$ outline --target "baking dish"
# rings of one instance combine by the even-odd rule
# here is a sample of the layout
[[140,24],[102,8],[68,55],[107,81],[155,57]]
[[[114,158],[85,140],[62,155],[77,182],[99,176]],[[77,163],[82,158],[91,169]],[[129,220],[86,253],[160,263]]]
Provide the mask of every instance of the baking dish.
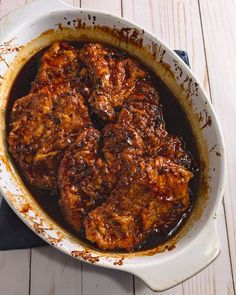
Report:
[[[225,175],[225,151],[222,136],[216,116],[209,99],[192,72],[175,53],[156,37],[124,19],[104,13],[74,8],[58,0],[37,0],[5,16],[0,22],[0,127],[0,189],[7,202],[23,221],[35,232],[47,242],[67,254],[84,261],[100,266],[117,269],[129,272],[139,277],[154,291],[161,291],[176,285],[200,271],[215,259],[220,251],[220,242],[217,234],[216,219],[217,210],[221,200]],[[81,39],[102,41],[128,51],[157,73],[179,100],[187,115],[196,136],[201,159],[202,176],[198,199],[190,218],[186,224],[176,236],[165,244],[152,250],[128,254],[104,252],[92,248],[79,240],[53,221],[40,207],[29,192],[22,181],[7,151],[6,138],[6,109],[9,92],[14,79],[28,59],[38,51],[56,40],[79,40]],[[162,251],[166,248],[174,248],[170,251]]]

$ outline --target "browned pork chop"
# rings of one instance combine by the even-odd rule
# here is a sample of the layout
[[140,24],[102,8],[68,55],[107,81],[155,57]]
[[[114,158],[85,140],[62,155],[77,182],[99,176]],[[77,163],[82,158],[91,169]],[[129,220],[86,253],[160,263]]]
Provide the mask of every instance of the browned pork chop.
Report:
[[120,249],[128,251],[133,249],[148,237],[148,234],[155,229],[161,232],[163,229],[172,228],[177,224],[179,219],[182,215],[189,207],[190,204],[188,184],[193,174],[181,166],[175,164],[169,160],[161,157],[158,157],[147,161],[141,160],[125,169],[118,183],[112,192],[107,202],[90,212],[85,220],[85,224],[86,238],[92,242],[96,243],[100,249]]
[[76,90],[71,87],[70,80],[76,73],[76,60],[77,52],[68,43],[56,43],[45,53],[42,59],[38,73],[30,94],[15,101],[12,111],[11,129],[8,140],[11,154],[30,183],[44,189],[56,190],[57,186],[57,180],[58,168],[65,151],[68,147],[78,136],[85,128],[91,125],[89,114],[83,98]]

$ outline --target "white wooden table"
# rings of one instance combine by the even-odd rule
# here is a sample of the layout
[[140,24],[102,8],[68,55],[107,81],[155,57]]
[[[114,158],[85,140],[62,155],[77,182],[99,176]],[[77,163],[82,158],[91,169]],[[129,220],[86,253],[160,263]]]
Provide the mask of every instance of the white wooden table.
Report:
[[[235,294],[236,272],[236,194],[236,146],[235,132],[236,126],[236,0],[98,0],[64,0],[69,3],[84,8],[96,9],[123,16],[135,22],[158,36],[173,48],[187,50],[193,70],[211,97],[223,127],[228,155],[228,171],[227,184],[224,197],[224,201],[220,208],[218,216],[218,224],[222,247],[221,255],[214,263],[193,278],[170,290],[160,293],[164,295],[224,295]],[[35,249],[0,252],[0,295],[90,295],[94,294],[109,295],[128,294],[147,295],[156,294],[151,291],[138,279],[128,274],[117,271],[107,270],[81,263],[59,252],[51,247],[43,247]],[[0,17],[12,10],[33,0],[0,0]]]

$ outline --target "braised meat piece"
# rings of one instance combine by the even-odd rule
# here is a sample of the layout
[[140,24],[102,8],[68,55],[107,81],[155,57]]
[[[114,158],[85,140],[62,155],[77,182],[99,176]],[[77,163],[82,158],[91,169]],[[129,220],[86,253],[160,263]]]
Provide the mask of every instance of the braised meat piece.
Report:
[[124,126],[128,126],[138,131],[142,137],[146,136],[150,132],[152,132],[157,129],[163,128],[164,124],[163,116],[162,111],[162,107],[159,101],[159,97],[157,91],[153,85],[149,82],[145,80],[137,82],[135,87],[128,98],[125,101],[119,115],[118,119],[118,123]]
[[78,51],[71,45],[67,42],[57,42],[52,45],[44,54],[41,60],[39,69],[35,80],[32,85],[31,93],[35,93],[40,90],[45,89],[48,91],[54,92],[57,88],[63,86],[70,87],[74,80],[77,80],[78,74],[82,67],[78,57]]
[[134,129],[117,124],[109,124],[104,128],[103,133],[104,145],[102,151],[104,157],[106,162],[109,166],[112,169],[116,172],[120,170],[125,163],[130,162],[135,162],[143,153],[144,143],[138,132],[137,133]]
[[101,175],[97,159],[97,154],[99,147],[100,132],[97,129],[89,128],[83,131],[66,153],[61,163],[59,171],[59,184],[61,196],[60,201],[60,205],[66,220],[76,231],[80,231],[82,226],[83,218],[97,203],[102,196],[98,195],[101,188]]
[[[156,90],[143,80],[142,82],[137,82],[134,90],[124,103],[116,124],[108,124],[103,130],[104,146],[102,150],[105,159],[108,164],[111,171],[115,173],[128,163],[134,162],[141,157],[151,156],[150,149],[158,144],[160,135],[157,138],[157,132],[161,133],[163,121],[161,107],[158,100],[158,96]],[[150,137],[154,137],[152,142]]]
[[82,96],[74,89],[70,85],[70,80],[76,71],[76,60],[77,52],[68,43],[55,43],[43,56],[36,80],[33,86],[30,94],[15,101],[12,111],[11,129],[8,140],[10,152],[17,163],[31,184],[35,185],[41,188],[55,191],[57,187],[57,180],[58,168],[65,151],[68,147],[78,136],[85,128],[91,125],[90,117]]
[[86,235],[87,239],[97,244],[100,249],[122,249],[128,251],[132,250],[148,237],[153,230],[160,231],[166,230],[167,227],[172,228],[177,224],[179,219],[188,208],[190,204],[188,183],[192,176],[191,172],[165,158],[157,157],[146,161],[141,160],[129,166],[129,168],[124,170],[122,175],[117,185],[106,202],[89,213],[84,222]]
[[180,137],[173,135],[167,134],[163,137],[159,137],[161,138],[160,144],[154,153],[155,154],[160,156],[165,157],[173,161],[174,163],[179,164],[183,166],[187,169],[191,171],[195,170],[194,169],[194,164],[192,155],[186,150],[185,145],[181,138],[178,138]]
[[142,147],[143,151],[142,155],[145,157],[158,156],[162,156],[172,160],[176,163],[182,165],[188,169],[192,169],[193,165],[193,160],[191,155],[185,148],[183,141],[177,136],[172,135],[168,133],[165,127],[165,123],[163,117],[161,104],[159,102],[157,91],[149,82],[144,80],[137,83],[135,88],[128,99],[125,102],[119,115],[118,124],[122,126],[126,129],[128,128],[133,130],[140,138],[144,142]]
[[98,117],[106,122],[114,122],[117,116],[117,112],[119,112],[125,98],[127,98],[135,86],[137,80],[146,76],[147,72],[135,61],[131,58],[119,51],[98,43],[87,43],[82,49],[79,54],[80,59],[85,65],[87,73],[92,79],[93,90],[88,99],[91,109]]
[[90,126],[90,119],[82,97],[74,91],[50,94],[44,91],[35,94],[31,94],[16,101],[13,107],[12,114],[12,118],[11,131],[9,135],[9,149],[12,155],[30,182],[32,184],[44,189],[56,190],[57,184],[57,178],[58,168],[65,151],[68,147],[77,137],[83,130],[86,126]]
[[137,83],[135,88],[129,97],[124,103],[118,119],[118,124],[124,128],[128,128],[133,130],[140,137],[143,142],[142,151],[142,155],[149,156],[155,155],[157,147],[161,144],[161,138],[167,135],[163,118],[162,111],[157,92],[155,88],[149,83],[145,81],[142,81]]

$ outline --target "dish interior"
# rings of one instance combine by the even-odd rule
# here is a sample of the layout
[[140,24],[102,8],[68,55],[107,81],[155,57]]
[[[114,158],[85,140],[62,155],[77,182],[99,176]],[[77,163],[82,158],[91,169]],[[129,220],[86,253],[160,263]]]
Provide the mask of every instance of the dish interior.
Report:
[[[1,81],[0,89],[3,94],[0,101],[1,113],[1,119],[0,129],[1,133],[0,142],[1,188],[8,202],[19,216],[37,233],[48,242],[68,254],[85,260],[84,251],[100,257],[100,262],[113,267],[116,257],[128,257],[124,265],[153,263],[153,258],[149,256],[158,253],[157,258],[159,262],[166,258],[176,254],[180,250],[189,246],[203,229],[205,224],[216,213],[217,199],[221,197],[222,183],[222,171],[224,163],[224,150],[215,116],[204,93],[191,73],[187,71],[174,54],[169,51],[163,44],[147,33],[124,20],[118,19],[96,12],[95,22],[91,16],[91,12],[64,11],[44,16],[24,24],[4,37],[3,43],[5,48],[4,61],[0,62],[0,75],[5,78]],[[172,238],[163,244],[150,250],[140,251],[136,253],[116,253],[98,250],[91,245],[82,241],[64,227],[58,226],[58,222],[61,223],[61,217],[54,217],[53,209],[46,213],[43,202],[34,198],[34,193],[23,181],[7,150],[7,106],[10,107],[9,97],[14,97],[12,89],[17,86],[14,82],[23,68],[33,56],[54,42],[62,40],[75,41],[89,41],[93,40],[106,43],[126,51],[162,78],[159,82],[161,87],[167,91],[167,96],[176,97],[181,111],[186,115],[190,130],[193,134],[193,148],[189,147],[192,153],[197,152],[201,173],[198,178],[199,185],[196,184],[197,190],[194,207],[188,219]],[[179,134],[187,141],[190,146],[192,141],[183,134]],[[166,249],[174,249],[170,252],[162,252]],[[27,90],[23,86],[21,95]]]
[[[194,208],[198,194],[200,179],[201,179],[200,170],[200,157],[196,137],[186,114],[175,96],[164,82],[156,75],[152,71],[152,77],[154,77],[155,85],[158,92],[163,111],[163,115],[166,127],[169,133],[180,137],[185,144],[186,150],[190,152],[195,162],[194,175],[193,179],[190,182],[190,202],[191,204],[188,210],[184,212],[176,225],[168,230],[167,232],[163,233],[153,231],[144,242],[141,243],[134,251],[143,251],[152,249],[164,243],[174,237],[188,220],[188,218]],[[7,138],[10,131],[11,115],[12,108],[15,101],[20,98],[27,95],[30,91],[33,82],[36,76],[42,56],[48,49],[48,47],[42,49],[31,57],[25,64],[15,79],[11,88],[8,100],[6,116]],[[65,221],[58,204],[59,196],[59,192],[58,192],[52,196],[48,196],[48,191],[39,189],[29,183],[21,171],[20,167],[18,166],[18,172],[21,176],[25,184],[40,207],[43,210],[60,226],[72,234],[78,237],[90,247],[97,248],[87,240],[83,234],[76,233]],[[75,48],[81,48],[87,41],[78,41],[68,42]],[[100,123],[95,121],[95,128],[100,129]]]

